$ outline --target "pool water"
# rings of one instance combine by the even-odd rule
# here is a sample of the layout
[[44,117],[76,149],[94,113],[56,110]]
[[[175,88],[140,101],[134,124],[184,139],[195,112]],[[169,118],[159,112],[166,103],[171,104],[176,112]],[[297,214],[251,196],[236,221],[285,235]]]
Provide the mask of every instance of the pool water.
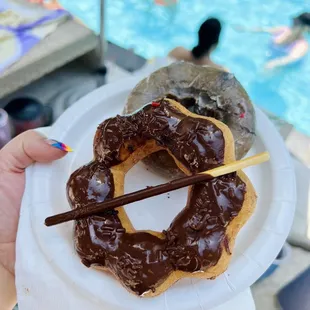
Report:
[[[299,130],[310,135],[310,53],[300,62],[272,72],[266,72],[263,68],[269,52],[270,38],[268,34],[237,33],[231,26],[237,24],[249,27],[288,25],[292,17],[304,11],[310,11],[310,0],[212,0],[179,0],[176,6],[168,7],[156,5],[153,0],[106,0],[106,38],[113,43],[125,48],[134,50],[138,54],[148,59],[165,55],[174,47],[180,45],[190,48],[196,43],[197,29],[207,16],[217,17],[222,20],[224,27],[220,45],[214,54],[213,59],[233,72],[246,89],[254,103],[282,118],[295,126]],[[92,29],[98,33],[99,27],[99,0],[61,0],[62,5],[83,21]]]

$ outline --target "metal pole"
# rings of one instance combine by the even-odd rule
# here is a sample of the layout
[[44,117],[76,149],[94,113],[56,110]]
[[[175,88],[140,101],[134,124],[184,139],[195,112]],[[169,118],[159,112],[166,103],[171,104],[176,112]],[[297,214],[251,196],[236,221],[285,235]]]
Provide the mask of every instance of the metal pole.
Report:
[[105,68],[105,53],[106,43],[104,33],[104,18],[105,2],[104,0],[100,0],[100,23],[99,42],[99,68],[101,69]]

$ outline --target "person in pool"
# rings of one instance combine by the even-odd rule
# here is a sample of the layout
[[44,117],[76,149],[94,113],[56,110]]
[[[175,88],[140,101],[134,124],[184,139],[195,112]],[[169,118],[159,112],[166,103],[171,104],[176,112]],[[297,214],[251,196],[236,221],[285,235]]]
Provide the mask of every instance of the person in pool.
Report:
[[219,20],[215,18],[208,18],[200,27],[198,33],[198,43],[191,51],[183,47],[177,47],[170,51],[168,56],[176,60],[181,60],[191,62],[198,65],[207,65],[227,71],[228,70],[218,64],[214,63],[211,59],[211,55],[218,45],[221,31],[222,28]]
[[279,26],[270,28],[266,28],[246,29],[242,27],[235,27],[235,29],[241,31],[264,32],[268,33],[272,35],[271,50],[271,57],[272,59],[267,62],[265,66],[268,69],[272,69],[278,67],[284,66],[293,63],[295,63],[303,58],[307,53],[309,49],[309,45],[307,41],[304,37],[304,34],[310,30],[310,13],[304,12],[298,16],[293,19],[293,24],[291,27],[285,26]]
[[176,0],[154,0],[155,4],[158,5],[165,6],[169,7],[167,6],[172,6],[176,5],[178,1]]

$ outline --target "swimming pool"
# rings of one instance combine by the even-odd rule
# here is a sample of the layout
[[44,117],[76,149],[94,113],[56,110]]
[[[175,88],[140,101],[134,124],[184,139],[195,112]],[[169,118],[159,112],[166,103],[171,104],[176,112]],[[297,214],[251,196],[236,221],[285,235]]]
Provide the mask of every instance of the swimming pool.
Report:
[[[268,49],[270,38],[268,34],[259,34],[239,33],[232,29],[231,25],[238,24],[251,27],[289,24],[291,17],[303,11],[310,11],[310,1],[304,0],[212,0],[180,0],[176,6],[171,8],[155,5],[153,0],[106,0],[106,36],[109,41],[125,48],[132,49],[138,54],[146,58],[165,56],[169,50],[178,45],[182,45],[189,48],[196,44],[196,31],[202,21],[209,16],[219,17],[225,24],[220,46],[214,55],[214,59],[232,71],[247,90],[253,101],[258,105],[293,124],[299,130],[310,135],[310,54],[299,64],[292,65],[283,69],[279,69],[273,73],[267,73],[262,69],[268,54]],[[86,23],[92,30],[99,31],[99,0],[62,0],[61,3],[70,11]]]

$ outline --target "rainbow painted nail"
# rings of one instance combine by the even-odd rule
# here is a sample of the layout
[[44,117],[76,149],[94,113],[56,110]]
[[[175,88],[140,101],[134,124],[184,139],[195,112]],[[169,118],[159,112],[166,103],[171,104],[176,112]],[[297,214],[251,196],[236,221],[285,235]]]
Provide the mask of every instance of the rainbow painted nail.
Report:
[[66,152],[73,152],[73,149],[67,145],[63,143],[56,140],[51,139],[47,139],[46,142],[51,146],[58,149],[62,150]]

